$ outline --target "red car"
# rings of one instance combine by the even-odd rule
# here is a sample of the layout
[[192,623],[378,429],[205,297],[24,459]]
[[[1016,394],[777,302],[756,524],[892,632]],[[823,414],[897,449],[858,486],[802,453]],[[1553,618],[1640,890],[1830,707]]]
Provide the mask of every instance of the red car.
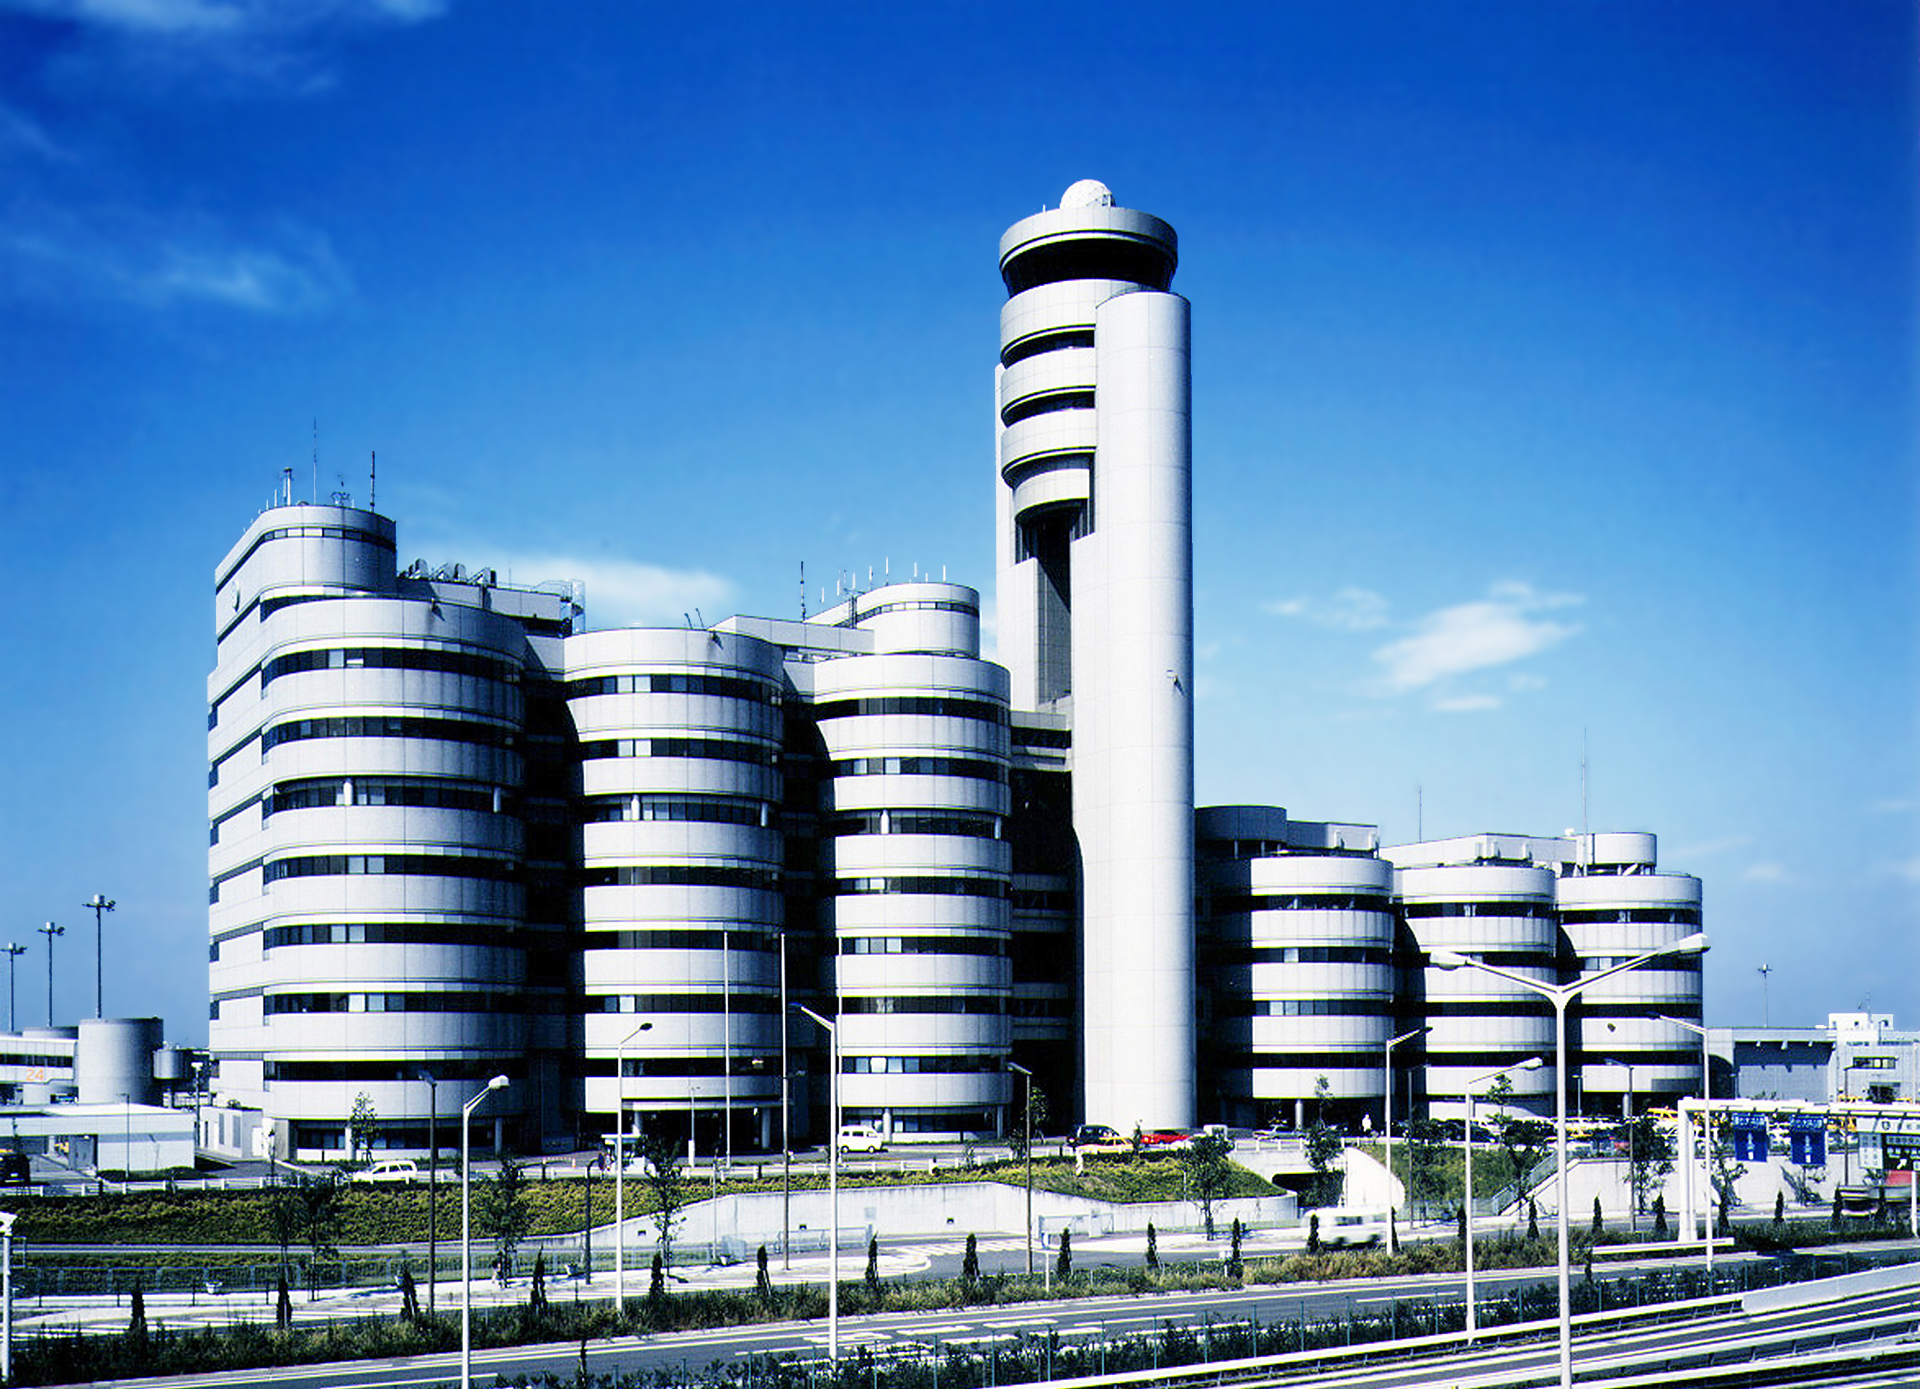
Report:
[[1143,1132],[1140,1139],[1142,1150],[1183,1151],[1191,1147],[1193,1134],[1184,1130],[1162,1129]]

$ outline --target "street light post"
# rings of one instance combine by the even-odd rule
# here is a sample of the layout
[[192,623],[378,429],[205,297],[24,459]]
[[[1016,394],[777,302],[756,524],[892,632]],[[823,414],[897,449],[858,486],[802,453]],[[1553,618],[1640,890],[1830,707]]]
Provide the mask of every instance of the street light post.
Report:
[[1639,1144],[1639,1137],[1635,1129],[1633,1112],[1634,1092],[1633,1078],[1634,1066],[1633,1062],[1615,1057],[1607,1059],[1609,1064],[1624,1067],[1627,1074],[1627,1085],[1623,1106],[1623,1118],[1627,1129],[1629,1165],[1628,1181],[1629,1197],[1630,1229],[1637,1235],[1637,1221],[1639,1193],[1635,1175]]
[[82,904],[83,908],[94,910],[96,917],[96,1019],[103,1018],[103,914],[114,910],[117,903],[96,892],[90,900]]
[[53,939],[66,933],[63,928],[50,921],[35,930],[47,937],[48,961],[48,999],[47,1012],[49,1029],[53,1026]]
[[17,1215],[9,1212],[0,1212],[0,1324],[0,1370],[0,1382],[10,1386],[13,1382],[13,1335],[12,1254],[13,1228]]
[[784,929],[779,937],[781,1081],[781,1130],[783,1154],[782,1179],[782,1211],[783,1215],[782,1260],[783,1270],[790,1270],[791,1220],[791,1164],[790,1107],[789,1015],[786,944],[786,935]]
[[427,1082],[430,1091],[429,1122],[428,1218],[429,1232],[429,1263],[428,1276],[429,1318],[434,1315],[436,1304],[435,1290],[437,1282],[437,1185],[436,1180],[437,1158],[437,1078],[428,1071],[417,1070],[414,1078]]
[[470,1118],[475,1109],[492,1093],[509,1085],[509,1078],[505,1074],[493,1076],[484,1088],[463,1105],[461,1120],[461,1192],[462,1248],[461,1349],[461,1368],[460,1389],[471,1389],[471,1304],[470,1215],[469,1189],[470,1183]]
[[1472,1144],[1475,1088],[1513,1071],[1538,1069],[1545,1063],[1536,1055],[1524,1061],[1488,1072],[1468,1081],[1465,1087],[1466,1115],[1463,1133],[1463,1157],[1465,1214],[1464,1227],[1464,1257],[1466,1296],[1466,1340],[1472,1345],[1477,1333],[1477,1308],[1473,1256],[1473,1161]]
[[1569,1215],[1567,1207],[1567,1123],[1566,1100],[1567,1060],[1566,1013],[1569,1003],[1588,987],[1657,958],[1677,954],[1700,954],[1710,947],[1706,934],[1697,932],[1663,949],[1652,951],[1564,985],[1546,985],[1528,976],[1444,949],[1430,952],[1429,963],[1436,968],[1453,969],[1468,967],[1498,976],[1551,1000],[1556,1014],[1556,1164],[1560,1374],[1562,1389],[1573,1389],[1571,1342]]
[[26,952],[27,947],[14,943],[9,943],[6,947],[9,966],[9,995],[8,1028],[10,1033],[17,1032],[15,1009],[15,982],[17,958]]
[[626,1165],[626,1112],[624,1092],[626,1047],[638,1036],[652,1028],[652,1021],[640,1024],[616,1046],[616,1148],[615,1159],[616,1189],[616,1215],[614,1231],[615,1306],[617,1315],[624,1315],[624,1169]]
[[1032,1198],[1032,1134],[1031,1130],[1033,1074],[1030,1070],[1009,1060],[1005,1063],[1009,1069],[1025,1077],[1025,1104],[1023,1114],[1023,1143],[1025,1159],[1026,1248],[1027,1274],[1030,1279],[1034,1270]]
[[[1699,1036],[1701,1045],[1701,1069],[1703,1145],[1702,1168],[1704,1183],[1703,1197],[1705,1208],[1705,1266],[1710,1274],[1713,1264],[1714,1222],[1713,1153],[1711,1114],[1711,1073],[1707,1030],[1703,1025],[1661,1014],[1657,1020],[1689,1030]],[[1685,1156],[1684,1170],[1688,1175],[1689,1237],[1693,1232],[1691,1226],[1692,1199],[1691,1191],[1692,1155],[1689,1151]]]
[[[1427,1025],[1416,1029],[1392,1038],[1385,1043],[1383,1069],[1385,1086],[1383,1135],[1384,1139],[1385,1163],[1390,1184],[1393,1178],[1392,1149],[1393,1074],[1391,1058],[1394,1047],[1432,1030]],[[1411,1213],[1410,1193],[1408,1207]]]
[[840,1116],[840,1055],[837,1023],[829,1020],[798,1003],[791,1005],[803,1013],[827,1032],[830,1044],[829,1148],[830,1205],[829,1270],[829,1364],[837,1366],[839,1337],[839,1260],[840,1226],[838,1167]]

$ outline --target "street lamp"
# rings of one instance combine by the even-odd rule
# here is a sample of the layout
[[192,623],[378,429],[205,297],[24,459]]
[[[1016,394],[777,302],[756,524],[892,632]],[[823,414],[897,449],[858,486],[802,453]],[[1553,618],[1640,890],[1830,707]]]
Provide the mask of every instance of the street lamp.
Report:
[[471,1389],[471,1315],[470,1209],[469,1198],[470,1170],[470,1118],[475,1109],[492,1093],[509,1085],[509,1078],[502,1073],[491,1078],[484,1088],[463,1105],[461,1120],[461,1199],[462,1235],[461,1371],[460,1389]]
[[[1710,1273],[1712,1268],[1714,1233],[1713,1149],[1710,1100],[1711,1094],[1708,1030],[1702,1025],[1665,1015],[1658,1015],[1657,1020],[1692,1031],[1699,1036],[1701,1044],[1701,1067],[1703,1143],[1703,1167],[1705,1210],[1705,1264]],[[1686,1200],[1689,1212],[1689,1238],[1692,1234],[1692,1154],[1685,1154]]]
[[14,943],[9,943],[6,947],[9,965],[9,996],[8,1029],[10,1033],[18,1032],[15,1017],[15,981],[17,957],[27,952],[27,947]]
[[1544,1063],[1537,1055],[1523,1061],[1485,1073],[1468,1081],[1465,1087],[1466,1119],[1463,1134],[1463,1154],[1465,1215],[1464,1226],[1464,1256],[1466,1295],[1466,1340],[1471,1345],[1477,1333],[1477,1305],[1475,1293],[1473,1254],[1473,1166],[1472,1139],[1474,1119],[1474,1092],[1476,1087],[1514,1071],[1539,1069]]
[[433,1317],[436,1302],[435,1291],[437,1280],[437,1188],[436,1178],[437,1166],[437,1077],[423,1069],[415,1070],[415,1079],[428,1083],[430,1092],[429,1135],[429,1190],[428,1213],[429,1235],[429,1264],[428,1275],[429,1317]]
[[48,943],[48,1024],[50,1029],[53,1025],[53,938],[66,934],[63,928],[50,921],[40,928],[36,928],[36,932],[47,937]]
[[652,1028],[652,1021],[641,1023],[616,1045],[616,1216],[614,1234],[615,1292],[616,1312],[624,1316],[624,1169],[626,1165],[626,1112],[624,1092],[626,1047],[638,1036]]
[[[1390,1183],[1393,1179],[1392,1146],[1393,1073],[1391,1062],[1392,1051],[1395,1046],[1422,1035],[1431,1030],[1430,1026],[1423,1026],[1387,1040],[1384,1047],[1384,1078],[1385,1082],[1384,1125],[1385,1164]],[[1409,1191],[1409,1212],[1411,1207]]]
[[94,910],[96,917],[96,1019],[103,1018],[103,914],[114,910],[116,903],[97,892],[90,900],[82,904],[83,908]]
[[0,1212],[0,1381],[8,1385],[13,1384],[12,1249],[14,1224],[17,1218],[16,1213]]
[[1028,1069],[1009,1060],[1005,1063],[1009,1069],[1025,1076],[1025,1103],[1023,1115],[1023,1128],[1025,1163],[1026,1239],[1027,1274],[1030,1279],[1034,1268],[1032,1197],[1032,1134],[1031,1129],[1033,1073]]
[[806,1015],[828,1033],[830,1046],[829,1161],[830,1196],[829,1321],[829,1364],[837,1366],[839,1318],[839,1244],[840,1240],[838,1166],[840,1118],[840,1049],[837,1024],[797,1003],[791,1006]]
[[1652,951],[1563,985],[1547,985],[1522,974],[1444,949],[1429,953],[1429,964],[1440,969],[1474,968],[1507,980],[1551,1000],[1556,1014],[1556,1164],[1560,1371],[1562,1389],[1572,1389],[1569,1229],[1567,1202],[1567,1135],[1566,1090],[1567,1064],[1566,1015],[1568,1004],[1588,987],[1657,958],[1677,954],[1697,955],[1709,949],[1708,937],[1698,932],[1659,950]]

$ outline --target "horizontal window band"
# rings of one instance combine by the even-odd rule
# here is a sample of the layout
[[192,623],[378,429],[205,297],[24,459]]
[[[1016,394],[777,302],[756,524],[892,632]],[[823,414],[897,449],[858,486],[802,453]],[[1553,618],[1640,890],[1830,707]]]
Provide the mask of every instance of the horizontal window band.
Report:
[[1226,946],[1202,951],[1203,963],[1221,966],[1260,964],[1363,964],[1379,967],[1393,964],[1393,951],[1386,947],[1342,946]]
[[[523,1080],[527,1073],[525,1058],[511,1056],[418,1060],[387,1058],[324,1060],[288,1060],[264,1059],[263,1078],[269,1082],[358,1082],[369,1083],[423,1081],[430,1074],[435,1084],[484,1082],[495,1074],[505,1074],[512,1080]],[[222,1053],[221,1060],[235,1059]]]
[[668,865],[588,868],[580,874],[580,883],[587,888],[617,886],[700,886],[743,888],[778,892],[782,877],[778,870],[727,865]]
[[942,1014],[965,1015],[1001,1015],[1006,1013],[1008,1000],[1002,995],[949,993],[934,995],[893,995],[873,997],[842,995],[839,1002],[839,1013],[847,1015]]
[[826,824],[825,833],[833,837],[892,834],[936,835],[994,840],[1000,838],[1000,817],[988,814],[973,814],[943,810],[911,810],[887,809],[836,813]]
[[1553,1006],[1548,1000],[1532,995],[1524,999],[1449,1002],[1429,999],[1421,1005],[1421,1014],[1428,1019],[1449,1018],[1534,1017],[1551,1019],[1554,1015]]
[[1480,917],[1558,921],[1558,911],[1552,904],[1535,901],[1500,901],[1432,902],[1414,901],[1401,904],[1402,915],[1410,919],[1442,917]]
[[813,707],[813,717],[818,722],[848,717],[917,716],[965,718],[997,725],[1007,725],[1010,716],[1005,705],[959,697],[886,696],[828,700]]
[[752,798],[676,793],[617,793],[582,798],[578,803],[579,823],[658,822],[732,824],[767,829],[775,824],[776,812],[771,802]]
[[861,607],[858,616],[863,621],[877,616],[904,611],[947,611],[975,617],[979,617],[979,609],[977,605],[959,601],[931,599],[911,599],[885,602],[873,607]]
[[263,997],[263,1014],[269,1016],[333,1013],[498,1013],[516,1017],[527,1011],[519,995],[490,992],[460,992],[442,989],[431,992],[335,992],[269,993]]
[[984,936],[914,936],[910,937],[856,936],[841,936],[838,941],[838,953],[842,955],[947,955],[997,958],[1007,956],[1010,944],[1003,938]]
[[517,929],[455,922],[373,923],[319,923],[268,927],[263,933],[262,948],[268,950],[316,945],[444,945],[496,949],[524,949],[529,944],[530,934]]
[[1001,358],[1002,366],[1012,366],[1018,362],[1049,351],[1072,348],[1091,348],[1095,346],[1095,330],[1078,328],[1033,334],[1018,340],[1002,350]]
[[440,778],[392,776],[306,778],[277,783],[263,800],[265,816],[301,809],[382,806],[443,809],[512,814],[519,812],[519,796],[493,784]]
[[518,683],[520,667],[498,656],[485,656],[462,651],[427,646],[330,648],[298,651],[274,658],[261,669],[262,687],[283,676],[322,670],[389,669],[435,672],[488,679],[503,683]]
[[1010,737],[1015,748],[1071,749],[1072,745],[1072,735],[1070,730],[1033,728],[1014,725]]
[[841,1060],[842,1074],[854,1075],[879,1074],[1007,1074],[1004,1061],[998,1053],[985,1055],[921,1055],[843,1056]]
[[778,953],[779,936],[762,928],[744,926],[735,930],[705,929],[626,930],[602,932],[588,931],[582,944],[583,951],[663,949],[681,951],[727,950],[731,952]]
[[1562,911],[1560,918],[1564,925],[1635,924],[1668,924],[1698,926],[1702,919],[1701,910],[1691,908],[1660,907],[1655,908],[1587,909]]
[[778,765],[778,749],[772,745],[735,740],[659,737],[597,740],[580,743],[578,755],[581,760],[655,757],[734,762],[770,767]]
[[266,863],[263,880],[268,883],[302,877],[379,875],[430,876],[502,882],[519,882],[522,870],[516,863],[488,858],[413,854],[337,854],[285,858]]
[[778,703],[779,690],[772,683],[739,677],[684,673],[654,673],[592,677],[567,681],[563,689],[568,699],[621,694],[683,694],[740,699],[766,705]]
[[876,775],[919,775],[967,778],[1005,784],[1008,778],[1008,770],[1005,764],[978,759],[931,756],[899,756],[843,759],[830,763],[830,775],[837,777]]
[[583,1012],[589,1015],[609,1013],[632,1014],[761,1014],[776,1015],[781,1011],[778,994],[762,994],[736,988],[729,993],[629,994],[588,995],[583,1001]]
[[1211,915],[1221,915],[1273,911],[1362,911],[1390,915],[1394,909],[1391,896],[1379,894],[1215,894],[1206,904]]
[[1008,427],[1027,419],[1069,410],[1093,410],[1095,406],[1095,392],[1086,388],[1045,392],[1027,396],[1010,404],[1001,411],[1001,423]]
[[373,715],[308,718],[284,722],[266,730],[262,738],[263,753],[283,744],[304,740],[355,737],[378,738],[400,738],[455,742],[509,750],[517,746],[517,735],[510,729],[491,724],[451,718]]
[[1009,895],[1010,886],[1004,879],[922,876],[847,878],[835,880],[830,890],[831,895],[839,897],[861,895],[887,894],[960,896],[980,898],[1004,899]]
[[1216,1017],[1287,1017],[1332,1016],[1391,1017],[1395,1012],[1395,1001],[1390,994],[1372,998],[1242,999],[1223,1001],[1216,1009]]

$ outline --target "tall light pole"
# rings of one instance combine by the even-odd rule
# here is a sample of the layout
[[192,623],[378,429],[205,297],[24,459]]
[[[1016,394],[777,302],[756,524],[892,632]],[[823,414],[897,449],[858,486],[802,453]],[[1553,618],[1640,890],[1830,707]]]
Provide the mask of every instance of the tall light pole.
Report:
[[116,903],[97,892],[91,899],[82,904],[83,908],[92,909],[96,916],[96,1019],[103,1018],[103,914],[114,910]]
[[53,1027],[53,939],[65,933],[63,928],[50,921],[35,930],[47,937],[48,961],[48,1002],[47,1011],[49,1028]]
[[1772,971],[1772,967],[1764,962],[1756,968],[1761,977],[1763,992],[1763,1027],[1770,1027],[1770,1004],[1768,988],[1768,977]]
[[1007,1068],[1025,1077],[1025,1104],[1023,1112],[1023,1144],[1025,1160],[1026,1244],[1027,1274],[1030,1279],[1034,1269],[1032,1194],[1032,1136],[1031,1127],[1033,1074],[1029,1069],[1007,1060]]
[[1627,1085],[1623,1106],[1623,1120],[1627,1130],[1629,1165],[1628,1183],[1629,1195],[1630,1229],[1637,1235],[1638,1194],[1635,1178],[1635,1165],[1638,1154],[1639,1138],[1634,1126],[1633,1102],[1634,1098],[1633,1074],[1634,1066],[1631,1061],[1615,1057],[1606,1058],[1609,1064],[1623,1067],[1627,1074]]
[[9,943],[6,947],[9,965],[9,995],[8,1028],[10,1033],[17,1032],[15,1009],[15,982],[17,958],[26,952],[27,947],[16,943]]
[[435,1289],[437,1282],[437,1227],[436,1222],[437,1200],[437,1079],[431,1072],[421,1069],[415,1071],[415,1079],[426,1082],[430,1090],[429,1123],[428,1219],[429,1231],[429,1267],[428,1272],[429,1318],[433,1316],[436,1302]]
[[790,1270],[791,1222],[791,1166],[790,1101],[791,1070],[789,1056],[789,1015],[786,940],[784,927],[779,938],[781,1081],[781,1130],[783,1154],[782,1181],[782,1205],[783,1219],[782,1256],[783,1270]]
[[837,1024],[800,1004],[792,1004],[794,1008],[803,1013],[828,1033],[830,1045],[829,1161],[830,1194],[829,1325],[829,1364],[837,1366],[839,1318],[839,1254],[840,1232],[838,1165],[840,1117],[840,1056]]
[[471,1389],[471,1293],[470,1206],[469,1197],[470,1175],[470,1118],[475,1109],[492,1093],[507,1086],[510,1080],[503,1074],[492,1077],[485,1087],[463,1105],[461,1120],[461,1185],[462,1253],[461,1350],[461,1370],[460,1389]]
[[624,1169],[626,1165],[626,1112],[624,1092],[626,1047],[638,1036],[652,1028],[652,1021],[640,1024],[616,1045],[616,1149],[615,1160],[616,1188],[616,1215],[614,1233],[614,1259],[616,1312],[624,1315]]
[[1514,1071],[1538,1069],[1545,1063],[1536,1055],[1518,1063],[1487,1072],[1468,1081],[1465,1087],[1466,1117],[1463,1133],[1463,1157],[1465,1216],[1464,1225],[1464,1257],[1466,1296],[1466,1341],[1471,1345],[1477,1333],[1477,1315],[1473,1255],[1473,1163],[1472,1142],[1474,1118],[1474,1093],[1476,1087]]
[[1677,954],[1698,955],[1709,948],[1706,934],[1697,932],[1665,948],[1640,955],[1609,968],[1561,985],[1547,985],[1522,974],[1444,949],[1429,952],[1429,964],[1442,969],[1474,968],[1500,977],[1551,1000],[1556,1013],[1556,1164],[1560,1367],[1562,1389],[1573,1389],[1571,1339],[1569,1230],[1567,1202],[1567,1129],[1566,1096],[1567,1062],[1566,1015],[1568,1004],[1588,987],[1657,958]]
[[9,1212],[0,1212],[0,1322],[0,1381],[8,1385],[13,1384],[12,1250],[13,1228],[17,1215]]
[[[1705,1264],[1710,1273],[1712,1268],[1714,1235],[1713,1147],[1712,1143],[1710,1060],[1708,1045],[1708,1030],[1703,1025],[1661,1014],[1656,1020],[1691,1031],[1699,1036],[1701,1047],[1701,1066],[1703,1145],[1702,1169],[1705,1186]],[[1688,1174],[1688,1207],[1692,1211],[1691,1192],[1692,1154],[1685,1154],[1683,1171]]]
[[1385,1086],[1383,1134],[1385,1149],[1385,1164],[1390,1184],[1393,1180],[1392,1149],[1393,1075],[1391,1059],[1393,1047],[1422,1035],[1432,1029],[1427,1026],[1423,1026],[1390,1039],[1384,1044],[1384,1062],[1383,1066]]

